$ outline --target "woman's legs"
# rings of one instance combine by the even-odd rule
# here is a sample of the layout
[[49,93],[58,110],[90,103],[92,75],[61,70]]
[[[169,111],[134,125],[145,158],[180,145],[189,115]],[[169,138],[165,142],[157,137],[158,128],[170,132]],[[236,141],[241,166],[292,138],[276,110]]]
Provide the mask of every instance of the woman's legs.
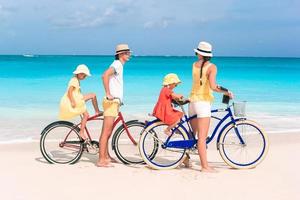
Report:
[[190,121],[190,122],[194,135],[197,135],[198,131],[197,122],[197,118],[195,118]]
[[83,114],[83,117],[81,121],[80,133],[80,137],[85,140],[87,139],[87,137],[84,133],[84,132],[88,118],[89,118],[89,115],[87,111],[86,110]]
[[86,95],[84,95],[84,101],[87,101],[91,99],[92,101],[93,106],[96,114],[99,114],[100,112],[98,105],[97,99],[95,94],[94,93],[90,93]]
[[[192,118],[194,119],[190,120],[190,125],[191,123],[192,130],[195,136],[196,134],[197,136],[198,131],[197,128],[198,130],[197,123],[197,118]],[[189,107],[189,117],[191,117],[197,114],[195,106],[195,103],[190,103],[188,109]]]
[[201,167],[202,167],[201,171],[204,172],[214,172],[215,170],[211,167],[208,165],[207,156],[206,143],[206,139],[208,134],[210,122],[210,117],[207,117],[203,118],[197,118],[198,139],[197,145],[198,151],[200,157]]

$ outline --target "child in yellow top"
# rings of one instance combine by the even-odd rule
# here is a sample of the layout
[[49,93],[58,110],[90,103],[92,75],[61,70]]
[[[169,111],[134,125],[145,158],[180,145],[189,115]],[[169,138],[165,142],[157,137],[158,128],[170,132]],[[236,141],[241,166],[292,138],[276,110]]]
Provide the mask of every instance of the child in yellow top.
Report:
[[59,118],[63,120],[68,120],[77,116],[82,115],[83,115],[83,117],[81,121],[80,133],[80,137],[84,140],[88,139],[88,137],[84,134],[84,130],[86,125],[87,120],[89,116],[85,103],[87,101],[91,99],[97,116],[98,114],[99,116],[100,112],[98,106],[96,95],[94,93],[90,93],[86,95],[82,95],[80,89],[80,80],[84,80],[87,76],[91,76],[89,70],[87,66],[83,64],[80,65],[78,65],[76,69],[73,73],[74,75],[69,82],[67,91],[62,98],[60,102],[60,109]]

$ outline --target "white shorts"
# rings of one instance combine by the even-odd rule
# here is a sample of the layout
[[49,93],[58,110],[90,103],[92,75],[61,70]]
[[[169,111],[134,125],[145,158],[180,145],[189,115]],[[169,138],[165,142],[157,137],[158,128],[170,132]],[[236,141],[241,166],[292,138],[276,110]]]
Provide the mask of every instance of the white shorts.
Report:
[[197,118],[202,118],[211,117],[211,102],[207,101],[198,101],[194,102],[191,102],[189,105],[189,116],[197,115]]

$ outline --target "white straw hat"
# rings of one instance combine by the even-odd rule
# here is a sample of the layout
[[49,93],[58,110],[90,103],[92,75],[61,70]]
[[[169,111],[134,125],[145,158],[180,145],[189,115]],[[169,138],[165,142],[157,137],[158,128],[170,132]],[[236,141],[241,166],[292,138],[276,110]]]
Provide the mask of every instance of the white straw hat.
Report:
[[201,56],[213,57],[212,50],[212,46],[211,44],[207,42],[201,41],[199,44],[197,49],[194,49],[194,51],[198,54],[203,55]]
[[115,55],[125,52],[131,52],[129,47],[128,44],[118,44],[116,47]]
[[73,73],[74,74],[78,74],[83,73],[87,75],[87,76],[91,76],[90,72],[88,68],[85,64],[81,64],[79,65],[78,65],[76,69]]

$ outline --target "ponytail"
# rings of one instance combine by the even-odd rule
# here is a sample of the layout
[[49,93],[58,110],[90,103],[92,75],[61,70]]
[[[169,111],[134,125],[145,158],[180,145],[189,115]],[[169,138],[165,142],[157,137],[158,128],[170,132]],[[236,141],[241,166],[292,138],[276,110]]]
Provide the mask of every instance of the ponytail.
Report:
[[200,85],[202,85],[202,72],[203,74],[202,70],[203,72],[203,67],[207,61],[208,61],[212,58],[211,57],[203,56],[203,61],[200,68]]

